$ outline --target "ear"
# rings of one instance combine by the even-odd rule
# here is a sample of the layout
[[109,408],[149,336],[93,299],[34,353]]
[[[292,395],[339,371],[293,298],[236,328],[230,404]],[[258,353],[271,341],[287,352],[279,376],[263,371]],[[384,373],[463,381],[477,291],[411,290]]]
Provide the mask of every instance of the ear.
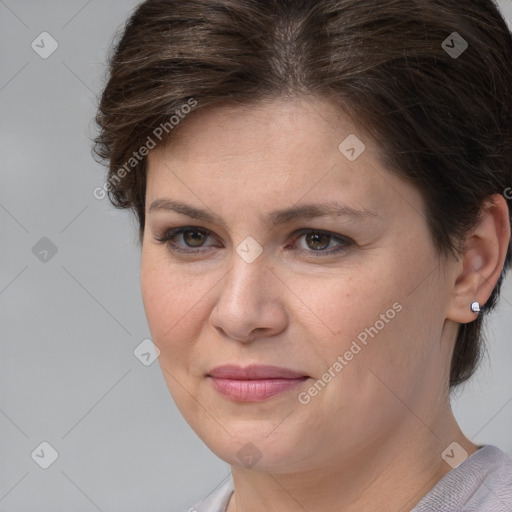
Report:
[[482,306],[487,301],[495,286],[501,273],[510,241],[510,222],[508,206],[504,197],[499,194],[495,194],[484,203],[481,210],[481,218],[478,224],[468,233],[464,252],[454,266],[454,278],[452,294],[448,305],[447,318],[460,323],[467,323],[475,320],[478,313],[471,312],[470,305],[477,300]]

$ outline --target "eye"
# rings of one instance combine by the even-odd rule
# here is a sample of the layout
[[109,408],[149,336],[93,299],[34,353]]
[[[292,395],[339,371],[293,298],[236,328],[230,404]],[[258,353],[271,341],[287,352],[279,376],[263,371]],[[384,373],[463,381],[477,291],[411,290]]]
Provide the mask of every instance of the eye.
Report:
[[317,257],[327,256],[339,253],[347,250],[353,244],[352,240],[346,237],[328,232],[319,230],[315,230],[304,228],[295,233],[294,236],[293,243],[296,243],[297,241],[302,239],[305,244],[306,248],[300,248],[299,251]]
[[[208,238],[209,234],[207,230],[191,226],[177,228],[167,231],[162,237],[154,237],[158,242],[168,246],[169,250],[180,253],[189,254],[203,252],[201,249],[204,245],[204,241]],[[181,237],[184,243],[176,243],[176,239]]]
[[[285,249],[292,247],[301,239],[307,246],[295,249],[304,255],[317,257],[326,256],[340,253],[347,250],[354,242],[350,239],[346,237],[325,231],[303,228],[293,234],[291,246],[287,245]],[[166,245],[170,251],[183,254],[197,254],[204,253],[205,247],[212,247],[212,245],[205,245],[205,241],[213,235],[207,230],[202,228],[191,226],[176,228],[167,231],[161,236],[155,236],[157,242]]]

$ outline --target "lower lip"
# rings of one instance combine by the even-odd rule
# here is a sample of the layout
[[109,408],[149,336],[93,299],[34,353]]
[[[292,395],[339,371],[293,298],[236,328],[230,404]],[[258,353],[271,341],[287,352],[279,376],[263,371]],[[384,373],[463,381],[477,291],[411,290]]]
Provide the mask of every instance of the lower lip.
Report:
[[299,385],[309,378],[307,377],[292,379],[282,379],[278,378],[272,379],[250,380],[240,380],[210,377],[213,385],[216,390],[223,395],[236,401],[245,402],[253,402],[262,401],[276,395],[287,391]]

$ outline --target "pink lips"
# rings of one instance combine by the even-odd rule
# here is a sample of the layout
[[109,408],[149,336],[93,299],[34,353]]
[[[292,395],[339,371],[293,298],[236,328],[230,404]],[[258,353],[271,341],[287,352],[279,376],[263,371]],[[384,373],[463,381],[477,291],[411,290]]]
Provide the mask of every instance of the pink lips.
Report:
[[236,401],[247,402],[255,402],[264,400],[297,386],[309,377],[301,373],[296,372],[289,369],[271,366],[252,365],[244,368],[234,365],[224,365],[213,369],[208,375],[211,379],[213,385],[216,390],[223,395]]

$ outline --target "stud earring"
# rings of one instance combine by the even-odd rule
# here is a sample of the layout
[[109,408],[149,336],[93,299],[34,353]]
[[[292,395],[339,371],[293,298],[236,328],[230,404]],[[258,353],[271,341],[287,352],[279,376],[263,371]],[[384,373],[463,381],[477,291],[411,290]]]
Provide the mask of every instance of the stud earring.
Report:
[[472,303],[470,307],[473,312],[477,313],[482,311],[483,307],[484,306],[480,306],[479,302],[476,301]]

